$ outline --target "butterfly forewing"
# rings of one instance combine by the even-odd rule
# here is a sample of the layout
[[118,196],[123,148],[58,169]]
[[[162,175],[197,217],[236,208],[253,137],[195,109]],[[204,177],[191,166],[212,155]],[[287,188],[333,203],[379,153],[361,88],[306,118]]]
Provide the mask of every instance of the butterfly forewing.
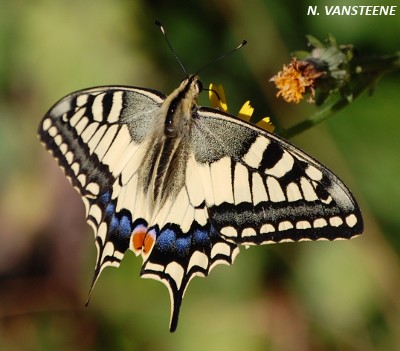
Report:
[[213,195],[207,204],[212,223],[225,238],[239,244],[259,244],[286,241],[315,240],[322,239],[333,240],[342,238],[347,239],[362,232],[363,225],[360,211],[352,195],[340,179],[325,167],[288,142],[278,137],[240,120],[213,110],[202,108],[198,112],[199,117],[194,128],[194,134],[200,134],[199,139],[208,139],[218,146],[218,150],[206,149],[202,143],[193,138],[193,148],[201,164],[209,168],[210,176],[209,186],[213,189]]
[[88,223],[94,228],[98,255],[93,284],[105,266],[118,266],[128,248],[144,258],[140,276],[159,280],[167,286],[171,300],[171,331],[176,329],[182,299],[190,280],[195,276],[207,276],[217,264],[232,264],[239,250],[238,246],[289,241],[348,238],[361,233],[363,228],[360,210],[348,189],[332,172],[289,143],[248,123],[216,110],[198,107],[195,102],[200,89],[197,77],[190,76],[168,97],[149,89],[123,87],[101,87],[76,92],[59,101],[45,116],[39,129],[40,140],[55,158],[73,185],[81,195],[86,207]]

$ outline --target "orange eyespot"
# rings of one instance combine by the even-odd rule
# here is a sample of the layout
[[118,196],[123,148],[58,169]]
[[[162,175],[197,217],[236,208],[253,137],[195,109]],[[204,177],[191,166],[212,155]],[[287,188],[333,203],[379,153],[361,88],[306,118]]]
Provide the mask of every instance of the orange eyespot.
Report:
[[155,237],[153,233],[147,233],[146,237],[144,238],[143,253],[146,254],[150,253],[154,245],[155,241]]
[[141,251],[144,245],[145,240],[146,236],[146,229],[144,228],[142,229],[136,230],[132,235],[131,239],[132,241],[132,245],[135,252]]

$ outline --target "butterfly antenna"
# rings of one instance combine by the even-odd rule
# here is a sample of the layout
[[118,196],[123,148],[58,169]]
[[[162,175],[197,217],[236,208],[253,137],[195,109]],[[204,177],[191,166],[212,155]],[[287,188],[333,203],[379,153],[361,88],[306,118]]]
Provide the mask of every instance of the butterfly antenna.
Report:
[[160,29],[162,33],[163,34],[168,46],[178,62],[182,69],[185,74],[189,77],[189,75],[187,71],[176,53],[169,40],[166,34],[166,32],[163,26],[160,22],[156,20],[155,23]]
[[247,44],[247,40],[243,40],[239,45],[232,50],[224,54],[213,61],[212,61],[201,68],[194,74],[197,75],[202,71],[211,65],[215,64],[236,51],[240,49],[245,45]]

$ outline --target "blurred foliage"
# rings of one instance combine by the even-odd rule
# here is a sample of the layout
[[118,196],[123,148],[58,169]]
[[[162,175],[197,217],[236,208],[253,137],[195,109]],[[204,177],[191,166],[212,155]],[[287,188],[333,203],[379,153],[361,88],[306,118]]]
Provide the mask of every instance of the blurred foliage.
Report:
[[[244,49],[202,72],[204,86],[211,82],[223,84],[234,112],[249,98],[259,115],[270,115],[276,124],[290,126],[310,115],[315,108],[304,103],[292,107],[276,99],[274,86],[267,81],[289,60],[290,52],[306,47],[306,33],[321,38],[332,32],[340,43],[350,43],[365,53],[391,54],[398,50],[400,27],[398,16],[307,16],[308,1],[236,0],[194,1],[62,0],[12,1],[2,0],[0,17],[0,350],[244,350],[397,350],[400,343],[400,216],[400,164],[399,73],[381,79],[372,96],[364,96],[325,123],[296,137],[293,141],[340,175],[355,193],[365,216],[365,235],[352,241],[287,244],[243,250],[232,268],[219,267],[206,279],[195,279],[185,297],[179,327],[175,335],[168,332],[169,304],[167,290],[157,282],[139,279],[140,261],[128,252],[119,270],[107,269],[96,286],[88,309],[83,306],[92,275],[95,253],[92,234],[84,219],[84,210],[79,198],[55,163],[39,144],[35,135],[39,121],[51,104],[71,91],[95,85],[122,84],[150,87],[167,93],[176,87],[184,76],[153,21],[162,21],[181,60],[193,72],[246,39],[250,42]],[[332,2],[315,0],[312,5],[326,5]],[[349,5],[349,1],[337,0],[334,5]],[[206,93],[200,103],[208,105]],[[381,1],[380,4],[393,5],[393,1]]]

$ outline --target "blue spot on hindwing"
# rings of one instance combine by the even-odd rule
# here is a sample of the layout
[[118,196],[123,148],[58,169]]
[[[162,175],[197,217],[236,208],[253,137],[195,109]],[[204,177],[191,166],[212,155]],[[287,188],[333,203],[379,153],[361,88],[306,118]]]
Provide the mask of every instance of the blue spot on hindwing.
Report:
[[104,220],[108,223],[109,229],[109,233],[118,240],[124,240],[129,239],[133,229],[133,226],[130,212],[123,210],[117,213],[115,212],[116,208],[115,202],[111,200],[111,195],[110,190],[99,196],[99,203],[102,207],[104,212]]
[[112,202],[110,203],[105,207],[105,211],[106,215],[110,216],[110,217],[114,214],[115,210],[115,206]]
[[177,253],[181,256],[187,256],[190,254],[191,240],[191,236],[186,237],[178,238],[176,241],[176,245]]
[[106,192],[99,197],[99,200],[101,204],[105,205],[110,202],[111,198],[111,195],[109,191]]
[[119,226],[120,236],[125,237],[123,238],[127,237],[129,238],[132,232],[132,222],[128,216],[124,215],[123,215],[120,221]]
[[172,229],[165,229],[158,235],[156,243],[157,245],[161,251],[173,251],[175,246],[176,238],[176,234],[174,230]]
[[109,231],[115,231],[117,230],[119,225],[119,221],[118,218],[114,215],[113,215],[109,223]]
[[210,244],[210,239],[208,231],[207,231],[204,229],[195,229],[193,233],[193,241],[195,245],[201,246],[205,246]]

